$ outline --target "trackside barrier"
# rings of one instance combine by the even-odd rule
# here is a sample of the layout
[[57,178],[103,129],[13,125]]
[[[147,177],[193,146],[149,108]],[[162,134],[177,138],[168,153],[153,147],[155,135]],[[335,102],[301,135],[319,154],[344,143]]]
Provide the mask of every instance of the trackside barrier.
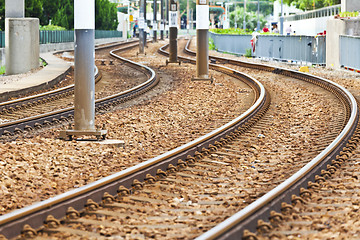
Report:
[[323,36],[314,37],[312,36],[293,36],[271,35],[259,35],[257,41],[255,55],[256,57],[267,58],[276,60],[280,60],[300,62],[304,62],[314,64],[318,64],[325,65],[326,61],[326,38]]
[[213,39],[216,49],[217,50],[222,52],[226,52],[236,54],[244,55],[246,52],[246,50],[251,48],[250,39],[251,41],[252,36],[250,35],[237,35],[221,34],[217,34],[210,32],[208,33],[210,33],[209,37]]
[[[306,62],[307,63],[324,65],[326,62],[326,37],[322,36],[312,37],[314,36],[295,36],[273,35],[258,35],[256,45],[256,50],[253,56],[256,57],[284,61]],[[215,48],[219,51],[242,55],[246,53],[246,50],[251,48],[251,44],[250,41],[252,37],[251,35],[230,35],[210,33],[210,37],[214,40]]]
[[[73,42],[74,42],[74,31],[39,31],[40,40],[40,44],[56,43]],[[95,33],[95,39],[110,38],[115,38],[122,37],[122,32],[120,31],[112,31],[100,30],[96,30]],[[5,33],[4,31],[0,31],[0,47],[3,48],[5,47]]]
[[360,72],[360,59],[358,54],[360,51],[360,37],[358,36],[347,36],[344,35],[340,36],[340,65],[350,70],[354,70],[355,71]]

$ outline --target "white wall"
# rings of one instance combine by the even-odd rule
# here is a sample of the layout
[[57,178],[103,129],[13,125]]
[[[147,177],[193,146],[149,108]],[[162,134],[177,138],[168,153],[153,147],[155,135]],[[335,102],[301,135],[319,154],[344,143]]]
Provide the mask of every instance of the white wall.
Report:
[[326,30],[327,22],[328,19],[333,19],[333,17],[323,17],[319,18],[316,18],[308,19],[293,21],[288,21],[284,22],[284,27],[285,31],[286,29],[289,25],[292,25],[292,31],[296,31],[296,35],[305,35],[314,36],[323,31]]

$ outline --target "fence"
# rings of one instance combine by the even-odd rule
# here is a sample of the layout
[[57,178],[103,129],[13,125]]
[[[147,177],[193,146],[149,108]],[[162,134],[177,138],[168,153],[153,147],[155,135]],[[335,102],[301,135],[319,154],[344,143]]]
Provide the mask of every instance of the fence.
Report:
[[[323,36],[316,37],[308,36],[294,36],[272,35],[259,35],[256,45],[255,57],[266,58],[277,60],[285,60],[302,62],[306,62],[314,64],[326,64],[326,38]],[[242,55],[246,53],[246,50],[251,48],[250,41],[252,37],[251,35],[224,35],[211,33],[210,36],[214,41],[216,49],[223,52],[227,52]]]
[[[57,43],[70,42],[74,42],[74,31],[39,31],[40,40],[40,44]],[[114,31],[96,30],[95,33],[95,37],[96,39],[105,38],[113,38],[122,37],[122,32],[120,31]],[[4,31],[0,31],[0,47],[3,48],[5,47],[5,33]]]
[[246,50],[251,48],[250,41],[252,37],[251,35],[233,35],[221,34],[217,34],[210,32],[209,38],[210,36],[213,40],[215,46],[218,51],[231,53],[243,55],[246,53]]
[[256,47],[255,56],[257,57],[268,58],[278,60],[283,60],[301,62],[305,62],[315,64],[319,64],[324,65],[326,62],[326,38],[323,36],[314,37],[312,36],[293,36],[271,35],[260,35],[257,42]]
[[340,65],[344,67],[360,71],[360,59],[358,54],[360,51],[360,37],[358,36],[340,36]]
[[304,12],[302,13],[296,13],[296,14],[284,17],[284,21],[293,21],[307,19],[315,18],[326,17],[336,15],[340,13],[341,9],[341,4],[337,4],[339,5],[335,5],[318,9]]

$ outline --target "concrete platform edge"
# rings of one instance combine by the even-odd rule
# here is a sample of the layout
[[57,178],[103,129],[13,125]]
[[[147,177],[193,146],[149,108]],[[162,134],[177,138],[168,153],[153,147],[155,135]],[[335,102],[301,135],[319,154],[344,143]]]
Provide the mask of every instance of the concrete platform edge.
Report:
[[37,91],[39,91],[46,90],[51,88],[64,79],[65,75],[70,71],[72,67],[70,65],[67,70],[53,79],[43,83],[39,85],[34,86],[22,89],[0,93],[0,101],[2,102],[7,101],[11,98],[14,97],[19,98],[17,97],[22,96],[33,93]]

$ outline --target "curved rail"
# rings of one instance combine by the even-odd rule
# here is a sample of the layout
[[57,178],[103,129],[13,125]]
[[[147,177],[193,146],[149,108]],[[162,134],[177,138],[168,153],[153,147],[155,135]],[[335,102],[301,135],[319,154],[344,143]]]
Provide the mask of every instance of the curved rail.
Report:
[[[11,135],[14,133],[20,133],[24,131],[29,131],[35,128],[40,128],[44,125],[50,125],[66,119],[71,119],[73,116],[73,107],[71,107],[55,111],[14,121],[6,122],[0,124],[0,136],[5,135]],[[25,102],[30,105],[36,104],[40,102],[47,101],[46,99],[57,98],[59,94],[70,94],[73,90],[74,86],[73,84],[66,87],[48,92],[24,98],[2,103],[0,105],[0,111],[3,111],[3,107],[9,109],[14,108],[23,108],[18,104],[21,102]],[[125,101],[135,94],[140,94],[157,80],[146,82],[138,86],[118,94],[101,99],[95,101],[96,110],[100,110],[106,108],[106,106],[115,102],[118,103]],[[144,66],[140,67],[129,61],[115,54],[110,55],[125,62],[129,62],[130,66],[136,68],[149,76],[153,75],[152,69],[148,69]],[[122,51],[139,45],[135,43],[125,47],[111,51],[114,52]],[[100,81],[101,74],[96,67],[95,74],[96,81]],[[115,44],[110,46],[113,47],[120,44]],[[109,46],[105,46],[104,48],[109,48]]]
[[[74,88],[74,84],[72,84],[67,86],[57,89],[39,94],[34,95],[13,100],[0,103],[0,112],[10,112],[16,109],[21,109],[31,105],[47,101],[51,99],[55,99],[62,96],[66,96],[72,93]],[[130,46],[123,47],[122,50],[126,50],[133,47],[138,46],[137,40],[132,40],[134,41],[116,43],[111,45],[101,46],[95,48],[96,51],[103,50],[114,47],[122,45],[128,45]],[[101,79],[101,75],[97,67],[95,65],[95,80],[96,82]],[[65,51],[59,51],[55,53],[60,53]]]
[[[177,165],[179,159],[187,160],[189,156],[194,157],[198,153],[212,147],[218,141],[222,142],[227,140],[223,140],[231,137],[234,131],[237,134],[242,127],[247,127],[253,123],[253,119],[262,115],[266,111],[269,102],[269,98],[262,84],[251,77],[226,67],[221,66],[221,70],[231,72],[237,76],[247,80],[258,91],[257,98],[254,105],[245,112],[235,119],[221,127],[205,135],[182,146],[156,157],[87,185],[33,205],[7,214],[0,217],[0,233],[8,237],[13,237],[18,235],[25,224],[30,224],[36,228],[40,227],[48,215],[51,214],[57,218],[61,218],[65,216],[66,210],[70,207],[81,209],[86,203],[89,198],[95,201],[100,202],[104,193],[115,194],[121,184],[130,189],[135,179],[142,181],[145,179],[147,174],[156,175],[160,169],[165,172],[170,164]],[[154,75],[154,71],[143,65],[137,64],[140,69],[146,69]],[[110,52],[112,56],[117,57],[114,52]],[[126,60],[131,65],[136,63]]]
[[[342,131],[331,144],[312,160],[297,172],[278,186],[245,208],[197,238],[197,240],[210,239],[241,239],[245,229],[252,231],[256,230],[257,223],[258,219],[267,220],[270,216],[270,210],[280,211],[282,202],[289,202],[293,194],[299,194],[301,188],[306,188],[308,181],[313,181],[316,175],[321,175],[321,170],[325,168],[337,155],[345,155],[343,149],[354,133],[359,120],[359,112],[357,102],[351,93],[346,89],[338,84],[326,79],[309,74],[283,68],[272,67],[268,65],[252,63],[232,59],[228,59],[220,57],[210,56],[211,59],[245,67],[268,71],[278,74],[294,77],[302,80],[311,82],[334,91],[332,92],[345,103],[347,108],[347,123]],[[189,40],[184,51],[192,56],[197,54],[189,49]]]

